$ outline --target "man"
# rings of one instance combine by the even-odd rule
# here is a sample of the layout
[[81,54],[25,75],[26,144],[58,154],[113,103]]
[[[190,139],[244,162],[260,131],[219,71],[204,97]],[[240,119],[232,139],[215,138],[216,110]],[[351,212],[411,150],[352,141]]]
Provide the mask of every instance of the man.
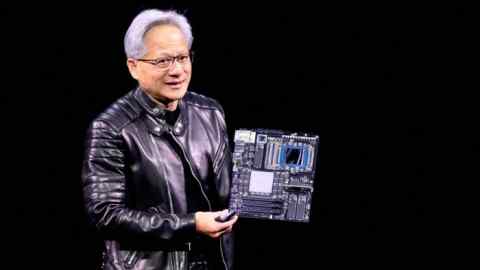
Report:
[[223,111],[220,105],[214,100],[187,90],[190,81],[192,68],[190,51],[193,38],[190,25],[185,17],[173,11],[147,10],[140,13],[132,22],[125,36],[124,42],[128,69],[133,78],[138,81],[139,87],[118,100],[92,122],[87,135],[86,155],[82,172],[86,209],[105,241],[103,269],[231,269],[233,256],[232,228],[238,217],[225,222],[219,222],[214,219],[225,212],[228,204],[230,185],[231,157]]

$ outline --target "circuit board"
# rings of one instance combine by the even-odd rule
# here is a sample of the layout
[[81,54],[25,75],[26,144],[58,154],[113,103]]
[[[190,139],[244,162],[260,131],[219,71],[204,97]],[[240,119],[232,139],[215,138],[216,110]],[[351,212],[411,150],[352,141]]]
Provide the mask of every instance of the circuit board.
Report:
[[309,222],[313,190],[314,190],[315,172],[319,140],[317,135],[292,133],[279,130],[255,129],[240,129],[235,131],[234,144],[232,185],[229,209],[238,213],[240,217],[301,222]]

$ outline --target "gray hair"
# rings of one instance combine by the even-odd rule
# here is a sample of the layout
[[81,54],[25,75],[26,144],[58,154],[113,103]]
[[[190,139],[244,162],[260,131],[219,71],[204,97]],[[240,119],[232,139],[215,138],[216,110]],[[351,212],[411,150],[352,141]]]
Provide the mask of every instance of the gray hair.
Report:
[[193,42],[193,38],[190,25],[186,17],[174,11],[164,11],[156,9],[150,9],[143,11],[136,16],[130,25],[124,37],[124,47],[126,55],[129,58],[139,59],[147,53],[144,44],[144,37],[149,30],[155,26],[164,24],[173,25],[179,28],[179,29],[183,34],[187,41],[189,50]]

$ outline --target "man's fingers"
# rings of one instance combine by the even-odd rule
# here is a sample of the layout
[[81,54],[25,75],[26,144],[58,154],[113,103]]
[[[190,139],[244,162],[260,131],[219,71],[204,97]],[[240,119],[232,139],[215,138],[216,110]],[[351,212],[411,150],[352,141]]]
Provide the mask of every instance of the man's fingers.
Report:
[[230,226],[226,228],[222,231],[221,232],[222,234],[231,232],[233,228],[233,224],[232,226]]
[[219,238],[222,234],[227,233],[232,231],[232,226],[236,223],[238,219],[238,215],[234,215],[230,220],[223,222],[218,222],[214,219],[219,215],[228,214],[228,209],[223,210],[215,212],[199,212],[195,213],[196,230],[207,235],[213,238]]
[[213,231],[209,233],[209,236],[213,238],[218,238],[224,234],[226,233],[230,233],[233,229],[233,225],[238,219],[238,218],[236,215],[233,219],[228,222],[222,223],[216,223],[221,225],[218,228],[218,230]]
[[226,225],[230,227],[238,220],[238,215],[235,215],[232,219],[224,223]]
[[220,211],[214,212],[217,216],[219,216],[225,214],[229,213],[228,212],[228,209],[225,209]]
[[214,238],[218,238],[224,233],[222,232],[217,232],[210,235],[212,236],[210,237]]
[[236,214],[232,219],[226,222],[217,222],[217,224],[219,224],[217,228],[218,230],[216,231],[220,232],[223,232],[229,229],[231,230],[232,226],[235,224],[238,219],[238,217]]
[[230,226],[221,231],[216,233],[216,237],[219,237],[223,235],[224,234],[229,233],[233,230],[233,226],[234,225]]
[[221,223],[222,222],[217,222],[216,230],[214,231],[219,232],[224,231],[226,229],[231,225],[227,224],[227,222]]

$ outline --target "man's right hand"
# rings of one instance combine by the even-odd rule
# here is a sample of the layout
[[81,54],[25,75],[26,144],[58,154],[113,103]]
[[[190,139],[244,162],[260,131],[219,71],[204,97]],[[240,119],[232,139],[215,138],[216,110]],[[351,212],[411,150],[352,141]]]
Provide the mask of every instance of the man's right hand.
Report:
[[218,222],[214,219],[219,216],[228,212],[228,210],[222,210],[224,211],[212,212],[195,212],[195,218],[196,230],[199,232],[209,236],[213,238],[219,238],[222,234],[227,233],[231,231],[234,223],[238,220],[238,216],[236,214],[231,220],[224,222]]

